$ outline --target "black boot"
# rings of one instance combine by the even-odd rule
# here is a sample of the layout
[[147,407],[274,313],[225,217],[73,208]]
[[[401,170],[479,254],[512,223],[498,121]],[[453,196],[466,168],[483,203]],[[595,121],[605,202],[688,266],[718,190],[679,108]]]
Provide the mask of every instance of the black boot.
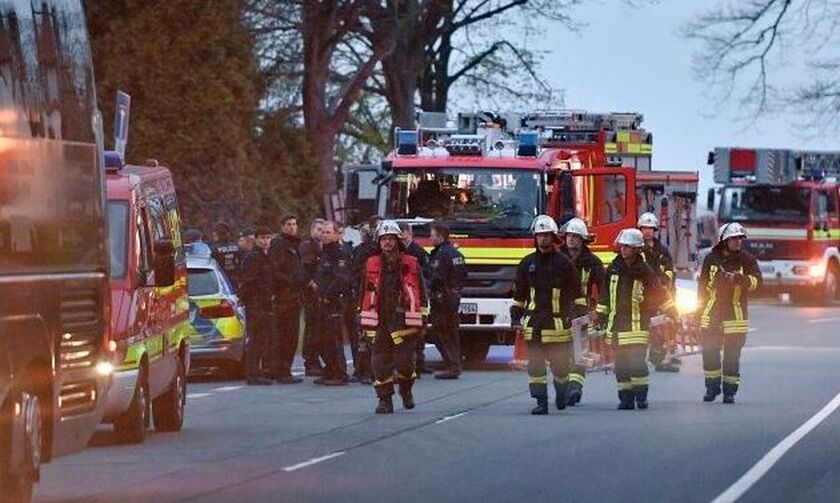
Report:
[[560,383],[554,380],[554,386],[556,395],[555,399],[555,403],[557,410],[563,410],[566,408],[568,395],[568,385],[566,382]]
[[530,411],[532,415],[548,415],[548,398],[537,398],[537,406]]
[[568,406],[575,406],[581,401],[582,397],[582,387],[579,383],[575,382],[571,382],[568,386],[567,403]]
[[375,410],[375,413],[380,414],[390,414],[394,412],[394,408],[393,403],[391,396],[385,397],[379,397],[379,402]]
[[405,409],[410,410],[414,408],[415,404],[412,392],[413,381],[409,379],[399,380],[399,393],[402,399],[403,405]]
[[735,404],[735,395],[738,389],[738,385],[736,384],[724,382],[723,385],[723,403],[728,404]]
[[703,402],[713,402],[717,396],[721,394],[721,385],[719,379],[706,379],[706,392],[703,398]]
[[655,366],[655,372],[668,372],[675,373],[680,372],[680,368],[672,363],[661,363]]
[[620,402],[618,406],[618,410],[631,410],[635,409],[634,395],[632,390],[619,390],[618,394]]
[[648,390],[648,386],[644,385],[634,387],[633,391],[635,399],[635,404],[638,409],[642,410],[647,409],[649,405],[647,400]]

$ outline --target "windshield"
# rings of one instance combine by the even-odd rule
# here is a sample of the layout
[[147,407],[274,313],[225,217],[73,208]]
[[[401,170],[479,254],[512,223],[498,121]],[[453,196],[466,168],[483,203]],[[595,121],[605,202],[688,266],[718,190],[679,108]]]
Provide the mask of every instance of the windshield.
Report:
[[810,190],[806,188],[758,186],[748,187],[728,187],[724,189],[720,212],[722,221],[745,221],[758,222],[765,221],[804,224],[809,221],[810,211]]
[[527,236],[533,219],[541,212],[542,201],[540,172],[525,170],[497,170],[462,168],[430,169],[401,170],[396,173],[390,185],[388,211],[389,218],[425,218],[442,220],[448,223],[453,233],[480,235]]
[[200,296],[211,295],[219,293],[219,285],[215,271],[211,269],[190,269],[188,272],[188,292],[190,296]]
[[127,265],[127,238],[128,216],[128,205],[123,202],[108,202],[108,230],[110,254],[110,276],[113,278],[121,278],[125,276]]

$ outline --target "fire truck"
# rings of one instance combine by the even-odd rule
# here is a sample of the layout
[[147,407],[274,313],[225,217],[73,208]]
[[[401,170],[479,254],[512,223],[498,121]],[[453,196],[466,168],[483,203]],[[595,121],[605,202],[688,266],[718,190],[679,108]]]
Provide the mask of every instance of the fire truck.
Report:
[[[462,349],[467,361],[478,362],[485,358],[491,344],[513,344],[509,313],[515,271],[520,260],[534,249],[531,225],[535,215],[546,213],[560,220],[576,215],[587,221],[596,237],[593,250],[607,262],[614,256],[613,242],[621,229],[635,226],[639,212],[661,210],[665,235],[673,238],[674,249],[690,240],[697,179],[697,174],[651,172],[652,135],[641,128],[642,115],[631,113],[596,114],[566,110],[524,114],[460,114],[454,126],[443,114],[421,114],[418,129],[395,131],[396,149],[384,160],[379,177],[379,214],[392,219],[412,222],[419,243],[428,247],[429,223],[440,219],[450,226],[452,239],[465,257],[469,274],[460,306]],[[693,259],[693,244],[685,244],[684,267]]]
[[740,148],[717,148],[709,155],[709,164],[714,165],[714,181],[723,186],[709,191],[707,205],[717,213],[720,222],[739,222],[747,228],[749,239],[745,247],[758,259],[766,290],[788,292],[800,300],[830,302],[837,299],[840,270],[840,224],[837,177],[840,173],[840,152],[828,152],[782,149]]

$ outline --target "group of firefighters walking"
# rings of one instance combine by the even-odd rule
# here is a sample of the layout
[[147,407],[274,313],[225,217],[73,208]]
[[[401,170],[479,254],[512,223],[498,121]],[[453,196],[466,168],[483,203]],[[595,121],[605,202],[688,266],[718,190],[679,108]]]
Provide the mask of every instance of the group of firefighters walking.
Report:
[[[274,239],[270,228],[256,229],[254,249],[245,255],[239,273],[240,296],[246,306],[248,326],[247,372],[248,384],[295,383],[302,381],[291,373],[303,308],[305,330],[303,350],[306,374],[319,376],[318,384],[340,385],[355,381],[374,386],[378,400],[376,413],[393,413],[393,395],[398,392],[406,409],[415,407],[412,385],[427,369],[423,357],[426,340],[436,344],[446,367],[434,377],[456,380],[462,372],[458,331],[461,290],[467,275],[464,258],[449,241],[449,228],[443,223],[431,223],[432,254],[414,242],[410,224],[374,219],[366,225],[365,240],[354,248],[341,241],[340,224],[316,221],[310,239],[301,244],[294,215],[283,218],[280,235]],[[651,212],[641,215],[637,227],[621,231],[615,243],[616,258],[606,267],[587,245],[593,240],[584,221],[575,217],[559,225],[551,216],[539,215],[532,224],[535,251],[522,259],[516,271],[511,325],[527,343],[529,392],[537,403],[531,414],[548,414],[549,367],[558,411],[581,402],[586,369],[572,358],[573,320],[588,340],[599,340],[614,353],[620,410],[648,408],[648,358],[657,371],[678,372],[680,362],[664,335],[680,318],[674,303],[675,275],[670,254],[654,235],[660,224]],[[741,249],[746,233],[740,224],[730,223],[720,227],[719,242],[703,261],[698,287],[697,321],[701,332],[706,391],[703,401],[713,401],[722,391],[724,403],[733,403],[740,381],[739,362],[748,329],[748,298],[760,286],[761,276],[755,259]],[[342,334],[349,334],[355,372],[348,376]]]

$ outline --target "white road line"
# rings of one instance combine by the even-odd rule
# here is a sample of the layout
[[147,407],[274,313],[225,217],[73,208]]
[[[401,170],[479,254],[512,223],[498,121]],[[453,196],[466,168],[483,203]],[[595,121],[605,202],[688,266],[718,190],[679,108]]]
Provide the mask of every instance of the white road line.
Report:
[[757,327],[751,327],[749,328],[748,329],[748,333],[751,333],[756,332],[760,329]]
[[314,465],[321,462],[338,457],[344,455],[347,451],[340,451],[328,455],[315,458],[293,465],[282,468],[286,472],[291,472]]
[[219,392],[234,391],[243,388],[243,386],[225,386],[223,387],[216,388],[213,390]]
[[743,495],[771,469],[781,458],[803,438],[836,410],[840,405],[840,392],[834,398],[817,413],[774,447],[757,463],[730,487],[715,499],[711,503],[728,503],[737,501]]
[[464,416],[468,414],[468,412],[464,412],[450,416],[446,416],[442,418],[439,420],[435,421],[435,424],[441,424],[454,419]]
[[840,321],[840,317],[830,317],[828,318],[820,318],[812,319],[808,320],[808,323],[825,323],[837,321]]
[[191,393],[186,395],[188,399],[200,398],[204,397],[211,396],[211,393]]

